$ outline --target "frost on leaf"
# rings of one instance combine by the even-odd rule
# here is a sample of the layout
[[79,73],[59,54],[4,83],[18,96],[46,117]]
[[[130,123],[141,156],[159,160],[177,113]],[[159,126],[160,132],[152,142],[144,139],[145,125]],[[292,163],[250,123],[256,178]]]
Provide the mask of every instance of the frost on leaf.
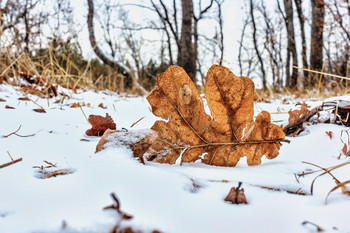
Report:
[[107,129],[116,129],[116,125],[111,117],[107,112],[105,117],[97,115],[89,115],[89,116],[88,120],[92,127],[92,128],[87,130],[86,133],[89,136],[102,136]]
[[257,165],[261,163],[261,157],[265,155],[269,159],[273,159],[278,155],[281,144],[285,137],[283,130],[278,126],[270,123],[270,113],[263,111],[254,119],[254,83],[247,77],[236,77],[228,68],[214,64],[207,73],[205,91],[207,101],[212,116],[206,114],[202,100],[196,87],[182,67],[171,66],[157,77],[157,84],[147,98],[155,115],[164,119],[155,122],[151,129],[156,132],[158,136],[145,154],[145,159],[162,163],[168,163],[173,164],[177,161],[184,162],[193,162],[200,159],[207,164],[222,166],[235,166],[241,157],[247,156],[247,164],[252,165]]

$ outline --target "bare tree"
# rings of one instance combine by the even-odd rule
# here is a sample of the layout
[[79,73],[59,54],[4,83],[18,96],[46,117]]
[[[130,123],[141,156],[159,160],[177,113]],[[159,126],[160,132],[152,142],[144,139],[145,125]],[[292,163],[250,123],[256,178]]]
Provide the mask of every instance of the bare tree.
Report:
[[178,65],[184,68],[194,82],[196,81],[196,55],[195,46],[196,46],[193,42],[193,37],[195,29],[193,22],[194,17],[193,12],[193,4],[192,0],[182,0],[182,16],[181,33],[178,50]]
[[260,69],[262,77],[263,88],[266,90],[267,88],[266,77],[264,64],[262,55],[260,51],[258,46],[257,33],[257,28],[255,20],[254,11],[254,7],[253,0],[250,0],[250,13],[252,25],[253,33],[252,38],[253,36],[253,42],[255,51],[260,65]]
[[[7,40],[11,42],[10,46],[16,46],[17,52],[26,52],[28,53],[33,51],[38,42],[37,38],[40,38],[42,25],[47,22],[48,17],[50,13],[43,11],[38,11],[37,8],[40,3],[40,0],[7,0],[2,8],[0,4],[0,36],[8,36],[12,39]],[[5,32],[8,35],[4,35]]]
[[218,40],[219,42],[218,44],[220,53],[219,60],[219,64],[222,65],[224,56],[224,39],[223,26],[224,20],[223,22],[222,6],[224,2],[224,0],[215,0],[215,1],[217,5],[218,13],[217,17],[219,26]]
[[[306,43],[305,28],[305,17],[303,13],[302,2],[302,0],[294,0],[298,16],[300,26],[301,38],[302,56],[302,60],[303,66],[304,68],[308,68],[307,49]],[[304,76],[304,80],[307,80],[308,78],[308,73],[305,69],[303,72]]]
[[93,19],[94,19],[94,5],[93,0],[87,0],[88,6],[88,13],[87,22],[89,34],[89,39],[92,47],[96,55],[106,64],[114,68],[117,68],[121,73],[127,77],[132,79],[132,82],[135,88],[142,92],[141,93],[145,94],[149,93],[138,83],[137,77],[135,77],[127,66],[121,62],[118,62],[107,56],[101,49],[97,43],[95,35]]
[[[311,42],[310,49],[310,69],[318,71],[322,71],[323,61],[323,34],[325,11],[325,4],[323,0],[311,0],[312,10],[311,35],[310,44]],[[310,75],[306,86],[316,86],[317,77],[315,74]]]
[[281,57],[281,51],[278,47],[278,43],[281,41],[278,41],[278,33],[275,32],[279,29],[276,24],[273,23],[270,15],[267,10],[267,8],[264,2],[261,2],[261,7],[260,5],[259,10],[264,18],[265,26],[264,34],[265,38],[264,44],[264,48],[267,52],[269,56],[270,66],[272,73],[272,81],[273,85],[277,88],[282,77],[281,66],[282,68],[281,60],[279,60],[279,57]]
[[298,61],[295,40],[294,24],[293,7],[292,0],[284,0],[284,13],[281,7],[279,1],[280,0],[277,0],[277,2],[278,8],[284,20],[286,28],[287,40],[287,52],[285,70],[286,68],[286,83],[288,87],[292,88],[296,88],[297,84],[298,75],[298,71],[292,67],[290,63],[292,59],[292,66],[298,66]]
[[[193,0],[181,0],[181,14],[179,14],[178,8],[180,7],[175,0],[172,1],[172,7],[166,5],[163,0],[158,0],[159,4],[157,4],[152,0],[151,1],[152,7],[154,8],[161,21],[167,37],[170,60],[176,64],[182,66],[187,72],[194,82],[196,82],[196,75],[198,59],[198,52],[199,40],[198,25],[199,21],[205,18],[205,16],[213,6],[214,0],[211,0],[206,6],[202,6],[202,1],[197,1],[198,5],[195,9]],[[171,49],[172,41],[174,41],[176,46],[177,60],[175,63],[173,59],[173,50]],[[195,12],[197,8],[197,12]]]

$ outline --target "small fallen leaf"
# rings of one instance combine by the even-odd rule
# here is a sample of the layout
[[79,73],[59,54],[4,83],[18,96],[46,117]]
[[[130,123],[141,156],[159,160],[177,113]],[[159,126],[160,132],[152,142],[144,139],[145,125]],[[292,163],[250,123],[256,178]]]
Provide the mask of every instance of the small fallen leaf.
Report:
[[294,122],[297,122],[308,114],[310,110],[308,109],[308,105],[304,103],[302,103],[300,109],[291,110],[288,112],[289,116],[288,123],[289,121],[289,125],[290,124]]
[[16,109],[14,107],[7,105],[6,104],[5,109]]
[[92,128],[87,130],[86,133],[89,136],[102,136],[107,129],[111,129],[114,130],[116,129],[116,125],[111,117],[107,112],[105,117],[97,115],[89,115],[89,116],[88,120],[92,127]]
[[81,107],[81,104],[79,103],[74,103],[70,105],[70,108],[76,108]]
[[1,98],[0,97],[0,102],[6,102],[6,100],[5,100]]
[[30,98],[26,97],[21,97],[17,99],[19,100],[26,101],[30,101]]
[[333,132],[331,131],[327,131],[324,133],[326,133],[332,141],[333,138]]
[[38,109],[33,109],[33,111],[40,113],[46,113],[46,111],[44,109],[40,108]]
[[244,189],[242,188],[240,188],[242,184],[242,182],[239,182],[237,187],[232,187],[227,196],[225,199],[225,201],[228,201],[232,203],[233,204],[248,204],[246,197],[244,193]]
[[104,103],[101,103],[97,106],[104,109],[106,109],[107,107],[102,104]]

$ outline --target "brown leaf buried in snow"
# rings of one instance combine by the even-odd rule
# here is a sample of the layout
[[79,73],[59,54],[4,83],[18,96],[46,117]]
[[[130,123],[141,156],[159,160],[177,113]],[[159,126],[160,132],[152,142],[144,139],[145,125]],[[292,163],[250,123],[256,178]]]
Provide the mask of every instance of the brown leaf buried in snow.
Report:
[[97,115],[89,115],[88,121],[92,126],[92,128],[86,131],[86,134],[89,136],[102,136],[104,132],[108,129],[112,129],[112,130],[116,129],[116,125],[111,117],[107,112],[105,117]]
[[244,193],[244,189],[242,188],[240,188],[242,184],[240,181],[238,185],[236,188],[234,187],[231,188],[228,194],[224,200],[227,201],[231,202],[233,204],[248,204],[246,197]]
[[200,159],[207,164],[222,166],[235,166],[241,157],[247,156],[247,164],[252,165],[260,165],[263,154],[271,160],[278,155],[281,144],[285,136],[283,130],[278,126],[270,123],[270,114],[265,111],[261,112],[254,122],[254,84],[248,77],[236,77],[228,68],[214,64],[207,73],[206,82],[206,96],[212,117],[206,114],[202,100],[194,84],[186,73],[181,67],[171,66],[163,73],[157,76],[157,84],[147,98],[152,108],[152,112],[167,121],[156,121],[151,129],[159,135],[145,154],[146,159],[162,163],[175,163],[179,158],[181,162],[193,162]]

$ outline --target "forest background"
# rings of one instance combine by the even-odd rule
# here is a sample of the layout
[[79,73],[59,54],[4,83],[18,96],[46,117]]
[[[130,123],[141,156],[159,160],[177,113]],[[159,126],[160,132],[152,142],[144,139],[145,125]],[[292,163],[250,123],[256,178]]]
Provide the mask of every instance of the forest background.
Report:
[[39,75],[53,83],[58,83],[71,88],[90,87],[101,89],[107,88],[119,92],[129,92],[145,94],[155,86],[156,75],[162,72],[170,65],[181,65],[200,88],[204,86],[206,72],[211,64],[221,64],[230,68],[237,76],[248,76],[253,79],[257,87],[270,93],[299,91],[312,95],[331,91],[344,94],[348,92],[350,46],[350,7],[349,0],[279,0],[273,1],[251,0],[247,1],[201,0],[100,1],[96,0],[79,1],[61,0],[0,0],[0,78],[6,80],[10,77]]

